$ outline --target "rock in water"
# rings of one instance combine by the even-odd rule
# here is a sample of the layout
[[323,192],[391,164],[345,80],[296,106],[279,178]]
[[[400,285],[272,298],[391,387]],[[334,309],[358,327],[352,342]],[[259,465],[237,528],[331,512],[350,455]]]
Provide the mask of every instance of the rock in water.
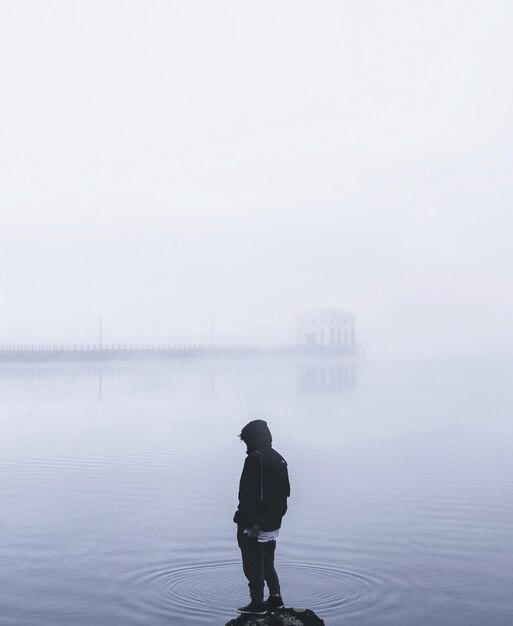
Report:
[[229,621],[225,626],[324,626],[324,621],[317,616],[314,612],[308,609],[287,608],[271,612],[265,616],[249,615],[242,615]]

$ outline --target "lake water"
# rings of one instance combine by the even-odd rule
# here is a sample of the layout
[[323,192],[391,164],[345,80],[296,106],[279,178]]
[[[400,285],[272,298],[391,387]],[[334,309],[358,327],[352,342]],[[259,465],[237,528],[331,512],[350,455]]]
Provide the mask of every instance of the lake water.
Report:
[[0,365],[0,624],[7,626],[175,626],[224,625],[248,598],[232,521],[245,448],[235,436],[249,419],[267,418],[277,448],[289,462],[292,495],[277,549],[277,566],[286,605],[312,608],[331,626],[511,626],[513,622],[513,464],[512,459],[513,363],[498,359],[466,360],[396,364],[327,360],[245,360],[82,364]]

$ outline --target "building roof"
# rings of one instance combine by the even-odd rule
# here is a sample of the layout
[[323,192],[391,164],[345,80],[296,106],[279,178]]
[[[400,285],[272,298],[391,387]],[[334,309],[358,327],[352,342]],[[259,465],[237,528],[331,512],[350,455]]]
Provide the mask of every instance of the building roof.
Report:
[[305,317],[309,317],[313,316],[318,317],[333,317],[356,318],[353,314],[347,312],[341,309],[335,308],[314,308],[306,310],[299,315],[300,318]]

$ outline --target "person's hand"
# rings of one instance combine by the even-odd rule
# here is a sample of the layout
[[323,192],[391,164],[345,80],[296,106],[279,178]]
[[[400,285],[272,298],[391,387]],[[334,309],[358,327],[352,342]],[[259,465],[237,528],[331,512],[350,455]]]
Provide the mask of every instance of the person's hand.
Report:
[[244,529],[243,533],[248,539],[257,540],[259,535],[260,529],[259,525],[258,524],[254,524],[249,528]]

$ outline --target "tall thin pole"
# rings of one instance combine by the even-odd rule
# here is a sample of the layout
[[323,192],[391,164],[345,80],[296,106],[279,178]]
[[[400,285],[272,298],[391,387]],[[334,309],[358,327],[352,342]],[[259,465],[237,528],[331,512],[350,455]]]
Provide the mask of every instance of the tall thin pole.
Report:
[[99,349],[102,350],[103,342],[103,330],[102,325],[103,327],[102,317],[100,317],[99,320]]
[[211,347],[213,350],[214,346],[215,333],[214,328],[214,322],[212,319],[211,324]]

